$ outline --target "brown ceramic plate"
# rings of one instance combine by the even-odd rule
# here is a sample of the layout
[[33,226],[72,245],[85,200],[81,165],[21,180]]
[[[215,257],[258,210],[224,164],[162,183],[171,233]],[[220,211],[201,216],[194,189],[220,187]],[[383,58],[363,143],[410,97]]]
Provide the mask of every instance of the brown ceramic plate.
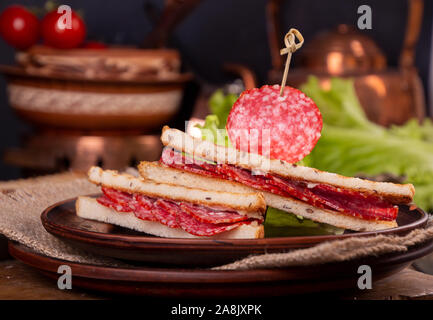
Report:
[[127,268],[117,268],[75,263],[52,258],[39,254],[24,246],[10,242],[9,251],[12,256],[26,264],[37,269],[46,275],[57,280],[59,276],[57,270],[60,265],[67,265],[71,267],[73,286],[117,294],[142,295],[158,297],[167,297],[184,298],[195,297],[204,298],[263,297],[282,296],[290,294],[298,294],[349,289],[357,290],[357,281],[360,276],[357,272],[359,265],[369,265],[372,269],[373,281],[379,280],[397,272],[409,265],[413,261],[433,251],[433,240],[411,248],[407,251],[394,254],[367,258],[359,260],[314,266],[302,266],[279,269],[267,269],[232,271],[219,271],[206,269],[164,268],[135,267]]
[[229,239],[225,240],[199,239],[167,238],[156,237],[117,226],[81,218],[75,214],[75,199],[70,199],[55,204],[46,209],[41,216],[42,223],[46,230],[56,236],[71,243],[75,246],[97,254],[134,261],[143,261],[149,263],[202,266],[224,264],[253,254],[257,254],[288,251],[294,249],[310,247],[322,242],[350,237],[369,236],[379,234],[405,234],[416,228],[422,227],[427,221],[428,217],[423,211],[417,208],[411,211],[408,206],[401,206],[397,222],[399,227],[376,232],[366,232],[350,233],[339,235],[283,237],[256,239]]

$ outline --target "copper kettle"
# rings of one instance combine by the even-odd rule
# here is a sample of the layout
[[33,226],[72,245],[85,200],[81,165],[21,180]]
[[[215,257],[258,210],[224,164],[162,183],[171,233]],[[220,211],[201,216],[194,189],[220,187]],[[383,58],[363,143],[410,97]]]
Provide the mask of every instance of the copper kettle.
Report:
[[[425,116],[425,104],[424,91],[421,80],[414,65],[415,48],[419,35],[423,13],[423,0],[408,0],[409,5],[408,18],[406,33],[398,67],[394,68],[387,67],[386,58],[382,51],[370,37],[346,25],[340,25],[333,30],[322,32],[308,42],[302,50],[300,56],[302,67],[293,69],[289,73],[287,83],[295,87],[300,85],[306,81],[308,75],[313,74],[319,77],[321,84],[326,88],[332,76],[349,77],[354,79],[355,88],[361,103],[369,119],[381,125],[401,124],[413,117],[421,119]],[[273,67],[269,74],[269,81],[273,83],[280,83],[284,60],[279,53],[279,45],[282,38],[278,29],[278,16],[280,0],[270,0],[267,5],[268,21],[268,29]]]

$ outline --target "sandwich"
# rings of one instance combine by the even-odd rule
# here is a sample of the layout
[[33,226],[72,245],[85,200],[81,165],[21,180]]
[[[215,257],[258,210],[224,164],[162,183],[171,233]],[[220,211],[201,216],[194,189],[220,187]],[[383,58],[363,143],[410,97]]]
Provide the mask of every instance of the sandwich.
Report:
[[82,196],[76,200],[76,212],[78,216],[86,219],[95,220],[112,224],[157,236],[175,238],[203,238],[234,239],[263,238],[264,234],[263,223],[266,206],[263,196],[256,191],[240,193],[227,192],[212,190],[204,180],[201,184],[197,180],[197,187],[188,187],[174,183],[164,183],[120,173],[116,171],[104,170],[98,167],[91,167],[88,172],[89,181],[101,187],[102,195],[96,198]]
[[278,160],[270,159],[264,156],[241,151],[196,138],[176,129],[165,126],[160,139],[165,146],[159,163],[142,162],[139,166],[139,173],[147,179],[155,179],[161,182],[193,187],[198,187],[204,184],[213,190],[248,194],[255,190],[261,192],[268,206],[318,222],[353,231],[373,231],[396,227],[396,220],[400,204],[407,204],[412,202],[415,190],[412,184],[398,184],[383,182],[376,182],[358,178],[347,177]]

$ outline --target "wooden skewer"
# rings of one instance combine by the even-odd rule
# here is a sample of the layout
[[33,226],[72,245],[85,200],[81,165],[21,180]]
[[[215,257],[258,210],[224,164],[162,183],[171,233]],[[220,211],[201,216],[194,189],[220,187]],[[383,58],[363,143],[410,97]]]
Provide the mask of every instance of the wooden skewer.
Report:
[[[304,39],[302,35],[297,29],[291,28],[287,33],[284,38],[284,42],[286,47],[280,50],[280,55],[282,55],[287,54],[287,58],[283,75],[283,77],[280,90],[280,96],[283,96],[283,92],[286,84],[287,78],[287,74],[289,69],[292,53],[293,53],[300,48],[301,48],[304,42]],[[299,42],[297,43],[296,44],[295,38],[297,38]]]

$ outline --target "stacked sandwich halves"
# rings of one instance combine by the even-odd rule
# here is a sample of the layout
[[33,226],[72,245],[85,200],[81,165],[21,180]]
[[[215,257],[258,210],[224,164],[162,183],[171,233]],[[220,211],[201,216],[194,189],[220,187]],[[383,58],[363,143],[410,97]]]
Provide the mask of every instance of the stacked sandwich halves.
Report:
[[296,165],[280,160],[272,160],[256,154],[241,152],[190,136],[181,131],[164,127],[161,139],[165,147],[159,163],[143,162],[139,165],[140,179],[93,167],[89,172],[89,180],[102,186],[103,196],[97,199],[82,197],[77,201],[77,214],[82,217],[112,223],[158,236],[175,237],[263,238],[263,225],[266,205],[319,222],[354,231],[374,231],[397,226],[398,205],[413,202],[414,186],[370,181],[356,178],[351,178]]
[[263,224],[266,206],[263,196],[259,193],[254,191],[241,194],[232,192],[224,192],[215,190],[207,186],[204,177],[203,182],[196,187],[190,186],[183,186],[174,182],[165,183],[157,179],[152,180],[139,178],[126,174],[120,174],[115,171],[103,170],[98,167],[92,167],[89,171],[88,175],[91,182],[101,186],[102,196],[97,198],[79,197],[76,203],[76,212],[79,217],[110,223],[161,237],[186,238],[202,237],[223,238],[260,238],[264,237]]

